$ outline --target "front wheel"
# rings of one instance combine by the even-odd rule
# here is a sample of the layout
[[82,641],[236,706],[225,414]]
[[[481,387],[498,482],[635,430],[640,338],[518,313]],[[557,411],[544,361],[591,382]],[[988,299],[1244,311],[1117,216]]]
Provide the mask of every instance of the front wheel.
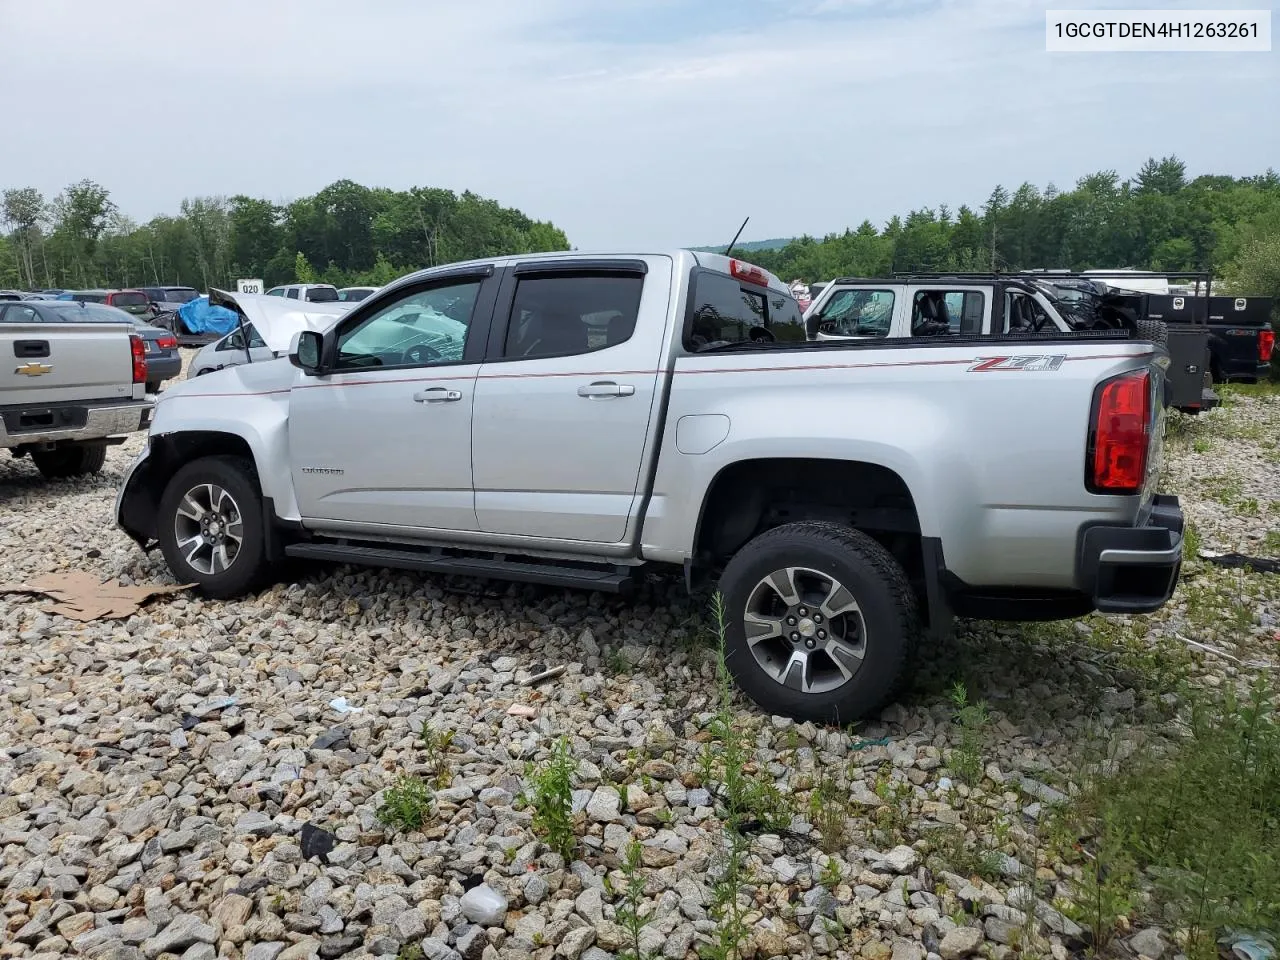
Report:
[[265,569],[265,536],[262,500],[252,462],[237,457],[207,457],[188,464],[175,473],[161,498],[157,523],[157,538],[169,568],[179,583],[195,583],[205,595],[222,600],[242,595],[260,579]]
[[822,723],[847,724],[880,709],[895,692],[919,631],[916,597],[900,565],[879,543],[857,530],[830,523],[800,522],[771,529],[749,542],[728,564],[719,583],[726,608],[726,665],[744,692],[761,707],[773,713]]

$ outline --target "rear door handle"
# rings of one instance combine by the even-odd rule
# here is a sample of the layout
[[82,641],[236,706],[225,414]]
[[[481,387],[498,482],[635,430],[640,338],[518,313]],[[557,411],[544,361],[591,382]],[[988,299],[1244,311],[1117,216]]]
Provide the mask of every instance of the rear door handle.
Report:
[[452,390],[442,387],[426,388],[414,394],[412,399],[416,402],[427,402],[431,403],[460,401],[462,397],[462,393],[456,390]]
[[618,397],[635,395],[635,386],[627,384],[620,385],[612,381],[597,381],[588,385],[580,386],[577,391],[579,396],[588,398],[603,397]]

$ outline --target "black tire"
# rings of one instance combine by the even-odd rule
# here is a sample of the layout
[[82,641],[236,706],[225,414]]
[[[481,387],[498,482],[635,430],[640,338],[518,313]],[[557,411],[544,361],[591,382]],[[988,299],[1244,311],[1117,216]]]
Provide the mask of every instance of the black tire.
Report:
[[56,448],[50,451],[33,451],[31,455],[33,462],[41,474],[47,479],[63,479],[99,473],[104,466],[107,448],[102,444],[83,444]]
[[[261,581],[266,571],[264,521],[261,493],[253,463],[243,457],[213,456],[191,462],[179,469],[170,480],[161,498],[157,518],[157,539],[170,570],[179,583],[195,583],[204,595],[217,599],[228,599],[244,595]],[[179,507],[188,492],[204,484],[211,484],[229,493],[240,519],[241,544],[225,569],[215,571],[199,569],[190,563],[178,546],[177,520]]]
[[1145,319],[1137,321],[1137,336],[1139,340],[1149,341],[1161,347],[1167,347],[1168,339],[1168,329],[1166,324],[1160,320]]
[[[774,528],[754,538],[731,559],[719,581],[726,614],[726,664],[740,687],[760,707],[772,713],[821,723],[845,725],[880,710],[899,690],[920,633],[917,599],[900,564],[878,542],[857,530],[831,523],[801,522]],[[747,639],[744,617],[754,592],[771,573],[786,568],[802,568],[817,572],[844,586],[860,609],[863,654],[858,669],[836,689],[819,692],[799,690],[783,685],[758,662]],[[785,655],[789,638],[775,641]]]
[[153,382],[149,382],[145,384],[145,391],[148,393],[154,394],[159,392],[161,385],[161,381],[155,381]]

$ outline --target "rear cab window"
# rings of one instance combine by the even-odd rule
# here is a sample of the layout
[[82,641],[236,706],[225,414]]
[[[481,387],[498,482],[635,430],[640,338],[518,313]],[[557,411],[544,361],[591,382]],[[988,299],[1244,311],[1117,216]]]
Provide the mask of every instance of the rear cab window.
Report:
[[339,298],[336,288],[330,287],[315,287],[307,290],[305,299],[310,302],[337,302]]
[[691,352],[698,352],[718,345],[740,343],[801,342],[806,340],[805,327],[798,304],[790,294],[740,280],[733,276],[700,266],[694,270],[691,303],[683,339],[684,347]]

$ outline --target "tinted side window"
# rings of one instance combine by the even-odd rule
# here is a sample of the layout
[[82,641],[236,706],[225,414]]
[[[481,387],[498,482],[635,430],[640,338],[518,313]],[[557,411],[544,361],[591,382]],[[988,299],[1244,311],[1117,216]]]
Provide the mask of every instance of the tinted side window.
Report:
[[891,290],[846,289],[836,291],[821,309],[810,316],[808,324],[812,332],[838,336],[861,337],[887,337],[890,332],[895,303],[895,293]]
[[709,271],[700,271],[695,275],[693,313],[685,344],[686,348],[695,351],[702,347],[724,342],[737,343],[755,340],[759,341],[770,340],[764,294],[742,286],[738,281],[726,275]]
[[529,276],[518,279],[503,351],[504,358],[517,359],[579,355],[621,344],[630,339],[635,330],[644,278],[634,274],[600,274],[568,275],[558,274],[551,276]]

